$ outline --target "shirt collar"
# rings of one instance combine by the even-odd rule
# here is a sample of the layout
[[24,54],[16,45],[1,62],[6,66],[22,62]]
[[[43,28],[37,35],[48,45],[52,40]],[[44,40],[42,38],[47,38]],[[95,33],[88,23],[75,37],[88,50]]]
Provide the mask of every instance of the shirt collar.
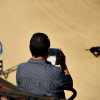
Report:
[[32,58],[31,58],[27,61],[30,63],[46,63],[50,64],[52,63],[43,59],[39,60],[36,60]]

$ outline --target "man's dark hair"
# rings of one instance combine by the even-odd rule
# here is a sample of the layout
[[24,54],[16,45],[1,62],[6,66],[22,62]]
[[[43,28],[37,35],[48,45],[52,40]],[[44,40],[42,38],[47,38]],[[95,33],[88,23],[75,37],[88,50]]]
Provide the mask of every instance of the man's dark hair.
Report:
[[48,53],[48,49],[50,46],[50,41],[48,37],[45,33],[41,33],[40,32],[33,34],[32,38],[30,40],[30,50],[32,55],[36,57],[41,56],[43,56]]

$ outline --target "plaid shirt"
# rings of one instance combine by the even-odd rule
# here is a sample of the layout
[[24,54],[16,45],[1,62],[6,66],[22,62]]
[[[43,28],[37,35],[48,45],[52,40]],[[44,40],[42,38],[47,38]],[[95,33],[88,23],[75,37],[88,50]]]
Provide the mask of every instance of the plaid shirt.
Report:
[[17,67],[16,79],[17,85],[20,90],[24,92],[33,94],[38,95],[56,96],[57,96],[63,99],[65,98],[64,90],[69,89],[70,86],[68,77],[64,75],[64,73],[60,67],[57,67],[53,65],[49,62],[44,60],[35,60],[31,58],[28,62],[19,64],[18,69]]

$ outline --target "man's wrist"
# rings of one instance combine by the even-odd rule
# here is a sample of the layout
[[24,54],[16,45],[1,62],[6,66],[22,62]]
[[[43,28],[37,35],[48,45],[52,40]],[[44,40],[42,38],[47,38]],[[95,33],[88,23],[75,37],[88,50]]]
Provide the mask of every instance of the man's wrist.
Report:
[[64,70],[68,69],[67,68],[67,65],[65,64],[60,64],[61,68]]

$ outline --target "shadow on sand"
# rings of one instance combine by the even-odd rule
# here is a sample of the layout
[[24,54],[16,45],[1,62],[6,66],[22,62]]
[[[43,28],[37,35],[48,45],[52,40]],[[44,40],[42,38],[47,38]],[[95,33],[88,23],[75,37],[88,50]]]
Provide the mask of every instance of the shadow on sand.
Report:
[[9,74],[15,71],[16,71],[18,65],[14,66],[4,71],[3,70],[4,74],[1,74],[0,72],[0,75],[5,75],[6,77],[4,78],[7,78]]

